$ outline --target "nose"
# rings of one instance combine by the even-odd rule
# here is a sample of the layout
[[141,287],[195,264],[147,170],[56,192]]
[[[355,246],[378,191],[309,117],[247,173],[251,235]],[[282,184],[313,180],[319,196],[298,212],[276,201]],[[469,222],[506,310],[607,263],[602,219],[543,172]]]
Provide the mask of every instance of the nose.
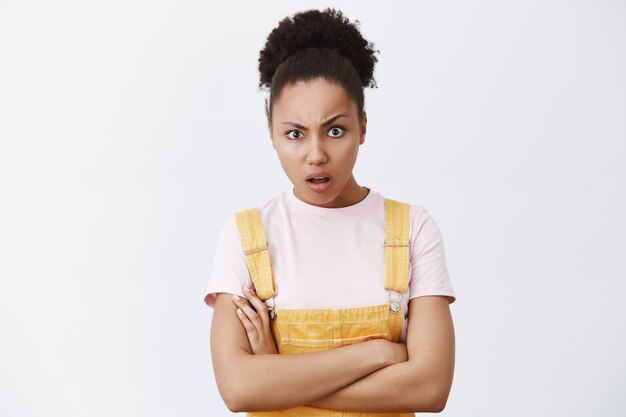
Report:
[[307,162],[311,164],[317,165],[325,163],[328,159],[328,155],[325,147],[324,138],[320,138],[319,135],[311,135],[307,151]]

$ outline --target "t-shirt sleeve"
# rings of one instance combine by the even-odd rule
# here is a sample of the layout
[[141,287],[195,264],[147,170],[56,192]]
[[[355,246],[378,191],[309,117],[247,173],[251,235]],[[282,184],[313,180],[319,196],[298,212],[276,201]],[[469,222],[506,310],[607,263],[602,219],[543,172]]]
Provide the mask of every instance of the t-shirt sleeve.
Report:
[[242,286],[253,287],[241,240],[234,215],[223,225],[217,240],[214,261],[212,271],[208,283],[205,290],[204,301],[208,306],[213,308],[216,300],[217,293],[222,292],[234,294],[245,297],[242,291]]
[[445,258],[444,243],[438,226],[427,210],[422,207],[411,205],[411,236],[409,286],[409,299],[427,295],[442,295],[447,296],[450,305],[457,299],[449,277]]

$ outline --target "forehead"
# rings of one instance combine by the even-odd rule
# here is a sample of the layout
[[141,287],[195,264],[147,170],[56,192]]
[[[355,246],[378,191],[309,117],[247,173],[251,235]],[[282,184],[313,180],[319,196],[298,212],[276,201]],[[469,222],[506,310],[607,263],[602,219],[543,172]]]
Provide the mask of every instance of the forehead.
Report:
[[274,103],[273,114],[276,118],[283,119],[314,120],[321,120],[338,113],[346,113],[351,115],[356,112],[356,105],[346,91],[340,84],[328,81],[321,78],[317,78],[309,81],[299,81],[296,83],[285,86],[278,100]]

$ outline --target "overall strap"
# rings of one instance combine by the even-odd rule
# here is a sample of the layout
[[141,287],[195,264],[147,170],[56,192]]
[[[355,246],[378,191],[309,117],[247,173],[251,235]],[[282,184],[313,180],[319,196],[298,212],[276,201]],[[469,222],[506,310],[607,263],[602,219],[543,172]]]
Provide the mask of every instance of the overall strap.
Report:
[[386,273],[385,288],[403,293],[408,289],[409,245],[410,221],[410,204],[386,198],[385,203],[386,232],[385,249]]
[[235,219],[240,235],[246,259],[255,288],[257,296],[263,301],[272,297],[276,294],[276,287],[270,260],[268,245],[267,245],[259,208],[251,208],[235,213]]

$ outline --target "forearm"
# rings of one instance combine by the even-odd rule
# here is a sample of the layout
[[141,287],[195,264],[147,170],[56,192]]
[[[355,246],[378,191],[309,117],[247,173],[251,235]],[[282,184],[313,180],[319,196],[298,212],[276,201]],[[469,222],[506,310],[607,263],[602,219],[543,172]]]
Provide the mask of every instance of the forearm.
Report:
[[243,352],[233,357],[232,364],[236,368],[233,372],[237,379],[231,383],[235,411],[242,412],[282,410],[316,401],[390,364],[389,359],[377,349],[375,340],[319,352],[296,354],[276,354],[254,355]]
[[409,313],[406,345],[408,360],[404,362],[398,362],[377,371],[323,398],[306,404],[311,406],[338,410],[362,412],[439,412],[444,409],[450,392],[454,373],[455,351],[454,329],[447,301],[444,297],[434,296],[413,298],[409,303]]
[[442,408],[438,402],[439,394],[437,387],[414,362],[408,361],[391,365],[374,372],[363,378],[325,397],[306,404],[310,406],[335,410],[365,412],[438,412]]

